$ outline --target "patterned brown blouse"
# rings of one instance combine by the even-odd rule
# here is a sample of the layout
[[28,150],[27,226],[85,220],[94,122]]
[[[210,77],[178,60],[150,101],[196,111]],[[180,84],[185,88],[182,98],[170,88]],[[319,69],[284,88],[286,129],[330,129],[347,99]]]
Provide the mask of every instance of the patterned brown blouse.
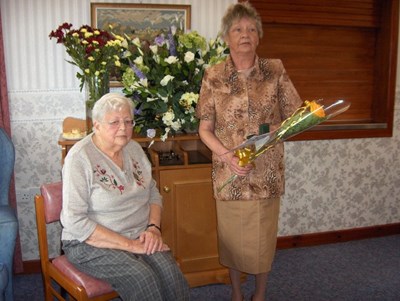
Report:
[[[215,135],[227,149],[231,149],[244,142],[249,135],[258,134],[260,125],[267,123],[271,131],[276,129],[282,121],[290,116],[302,103],[301,99],[286,72],[280,59],[270,59],[256,58],[255,65],[247,76],[236,70],[232,60],[229,56],[225,62],[215,65],[207,69],[203,78],[199,102],[196,109],[197,118],[204,120],[213,120],[215,124]],[[284,191],[284,155],[283,142],[266,152],[255,160],[255,167],[248,176],[238,178],[217,194],[217,190],[232,174],[228,165],[220,160],[217,155],[213,153],[213,169],[212,176],[214,188],[214,195],[217,200],[249,200],[271,198],[280,196]]]

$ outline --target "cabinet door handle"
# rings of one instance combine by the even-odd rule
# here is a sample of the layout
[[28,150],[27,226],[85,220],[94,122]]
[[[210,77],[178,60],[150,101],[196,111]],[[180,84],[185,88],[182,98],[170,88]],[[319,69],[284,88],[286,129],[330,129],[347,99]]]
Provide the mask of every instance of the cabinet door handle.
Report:
[[171,189],[166,185],[163,187],[163,191],[167,193],[169,193]]

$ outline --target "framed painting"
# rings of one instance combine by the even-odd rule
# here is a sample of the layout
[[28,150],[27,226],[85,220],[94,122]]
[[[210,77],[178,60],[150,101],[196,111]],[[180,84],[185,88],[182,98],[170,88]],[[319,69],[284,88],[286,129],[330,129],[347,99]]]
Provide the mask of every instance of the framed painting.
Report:
[[[183,32],[190,29],[191,25],[191,5],[144,4],[128,3],[91,3],[91,23],[93,27],[105,30],[110,30],[110,25],[112,28],[112,32],[119,35],[127,35],[132,38],[137,37],[143,40],[153,41],[156,36],[168,32],[172,26],[176,27],[178,33]],[[122,86],[120,80],[122,75],[115,70],[110,73],[110,87],[118,87]]]
[[113,33],[121,35],[126,34],[132,37],[138,37],[142,40],[152,40],[162,33],[167,33],[173,25],[179,30],[183,32],[190,29],[191,19],[191,5],[176,5],[154,4],[118,3],[91,3],[91,18],[92,26],[102,29],[109,30],[111,24]]

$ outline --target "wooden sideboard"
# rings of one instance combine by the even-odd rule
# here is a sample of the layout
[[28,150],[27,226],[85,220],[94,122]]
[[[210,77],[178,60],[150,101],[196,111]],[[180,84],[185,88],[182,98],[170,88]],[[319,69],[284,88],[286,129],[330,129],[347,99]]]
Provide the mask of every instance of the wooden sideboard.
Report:
[[[217,283],[229,283],[229,271],[219,264],[217,243],[215,202],[212,193],[211,170],[211,152],[201,141],[196,133],[192,135],[177,135],[164,142],[157,139],[149,149],[151,139],[140,137],[132,137],[142,145],[152,163],[153,176],[157,182],[164,201],[164,205],[162,221],[163,239],[170,247],[180,267],[191,287]],[[60,138],[58,142],[62,149],[62,163],[70,148],[77,142]]]

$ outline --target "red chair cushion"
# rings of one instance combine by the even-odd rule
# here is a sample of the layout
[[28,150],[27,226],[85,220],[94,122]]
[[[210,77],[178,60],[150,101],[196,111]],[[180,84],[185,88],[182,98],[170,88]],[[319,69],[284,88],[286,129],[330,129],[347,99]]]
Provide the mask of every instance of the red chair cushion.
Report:
[[62,207],[62,182],[58,182],[54,183],[46,184],[41,186],[41,193],[44,199],[45,219],[47,224],[60,220],[60,214]]
[[84,273],[75,268],[68,260],[66,256],[63,255],[53,259],[52,264],[53,262],[54,266],[67,276],[74,282],[79,285],[85,288],[87,294],[89,298],[91,298],[108,293],[109,293],[114,291],[110,284],[102,280],[95,278]]

